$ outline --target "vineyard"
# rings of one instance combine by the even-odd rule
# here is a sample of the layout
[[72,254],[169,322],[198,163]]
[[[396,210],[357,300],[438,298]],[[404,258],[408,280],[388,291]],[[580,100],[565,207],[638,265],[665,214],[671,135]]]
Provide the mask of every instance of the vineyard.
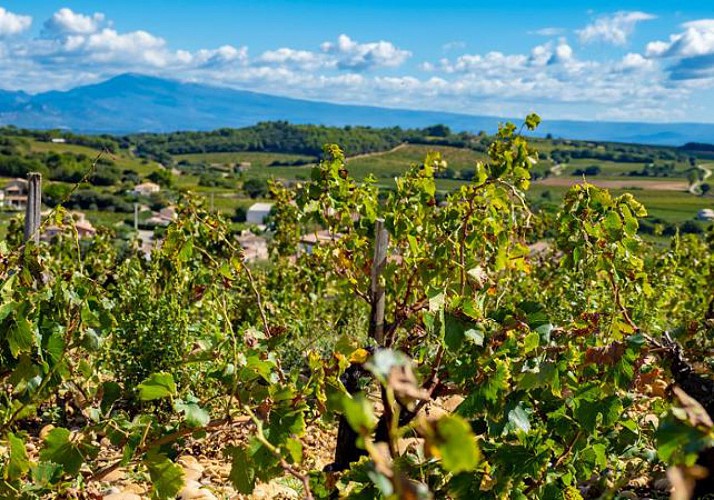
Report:
[[[256,488],[277,480],[289,485],[297,498],[453,498],[457,499],[700,498],[714,491],[714,231],[675,236],[665,245],[648,244],[638,236],[639,222],[648,211],[632,194],[617,195],[586,182],[569,188],[557,212],[538,210],[526,197],[539,155],[520,132],[537,128],[540,118],[530,114],[521,128],[504,124],[487,150],[488,159],[473,166],[473,178],[437,202],[436,180],[449,166],[437,152],[399,174],[395,189],[383,190],[372,175],[354,177],[339,146],[329,144],[308,179],[289,186],[271,182],[270,263],[248,266],[226,220],[187,195],[160,245],[147,259],[138,243],[118,244],[109,229],[82,241],[59,204],[48,221],[65,229],[49,244],[23,241],[21,225],[15,220],[0,248],[0,498],[102,498],[107,478],[120,468],[144,484],[151,498],[215,498],[222,493],[196,483],[203,496],[187,495],[186,455],[208,452],[231,467],[224,481],[239,498],[250,498]],[[308,251],[299,244],[302,234],[326,230],[331,237]],[[317,465],[316,455],[328,455],[331,463]]]

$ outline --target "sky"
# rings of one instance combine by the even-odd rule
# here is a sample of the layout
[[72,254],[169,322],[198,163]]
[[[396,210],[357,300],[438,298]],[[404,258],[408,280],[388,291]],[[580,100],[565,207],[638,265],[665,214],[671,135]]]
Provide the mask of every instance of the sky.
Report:
[[0,0],[0,88],[34,93],[86,85],[129,72],[313,100],[392,107],[514,117],[537,111],[546,119],[564,119],[669,122],[714,122],[714,10],[704,1],[552,1],[378,0],[171,0],[127,0],[108,2],[81,0]]

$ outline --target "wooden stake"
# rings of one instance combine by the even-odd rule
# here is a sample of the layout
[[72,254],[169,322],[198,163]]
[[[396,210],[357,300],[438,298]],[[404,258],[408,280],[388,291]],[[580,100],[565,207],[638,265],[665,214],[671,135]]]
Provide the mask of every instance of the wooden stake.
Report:
[[375,339],[381,347],[384,343],[385,292],[385,289],[381,281],[381,275],[386,264],[389,237],[384,225],[384,219],[377,219],[375,226],[375,238],[374,257],[371,270],[371,310],[369,336]]
[[36,172],[32,172],[28,174],[28,190],[24,234],[24,241],[27,242],[31,240],[38,244],[40,235],[39,230],[41,219],[40,211],[41,209],[41,174]]

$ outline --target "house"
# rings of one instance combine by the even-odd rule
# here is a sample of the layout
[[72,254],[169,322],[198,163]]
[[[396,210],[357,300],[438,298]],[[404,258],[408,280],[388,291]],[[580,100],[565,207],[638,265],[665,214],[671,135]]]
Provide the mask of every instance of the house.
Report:
[[9,182],[5,187],[3,191],[4,199],[3,205],[9,209],[14,210],[25,210],[27,205],[28,185],[28,181],[23,179],[18,178]]
[[308,254],[311,254],[315,246],[316,246],[338,240],[343,235],[339,234],[333,234],[326,230],[322,230],[312,233],[306,234],[301,237],[299,243],[300,249]]
[[52,137],[51,142],[57,144],[62,144],[66,143],[66,139],[64,138],[53,138]]
[[702,209],[698,211],[697,215],[697,219],[703,221],[714,221],[714,211],[713,209],[705,208],[707,209]]
[[248,230],[243,230],[237,240],[243,250],[244,257],[246,261],[250,262],[268,259],[268,251],[267,240],[264,238],[256,235]]
[[152,226],[157,225],[164,226],[168,226],[172,221],[176,219],[177,215],[176,209],[173,207],[166,207],[161,209],[158,213],[154,213],[150,218],[144,221],[146,225]]
[[160,190],[160,186],[152,182],[146,182],[141,184],[136,185],[132,191],[135,194],[143,196],[148,196],[153,193],[158,193]]
[[[61,233],[71,233],[73,226],[79,238],[86,238],[93,237],[97,232],[93,225],[85,218],[85,214],[81,212],[69,212],[64,221],[65,225],[61,226],[52,225],[45,227],[40,238],[45,241],[49,241],[55,236]],[[44,212],[43,215],[48,215],[52,212]]]
[[273,203],[266,203],[260,202],[252,205],[248,210],[246,214],[246,222],[259,225],[264,224],[266,219],[270,212],[273,206]]

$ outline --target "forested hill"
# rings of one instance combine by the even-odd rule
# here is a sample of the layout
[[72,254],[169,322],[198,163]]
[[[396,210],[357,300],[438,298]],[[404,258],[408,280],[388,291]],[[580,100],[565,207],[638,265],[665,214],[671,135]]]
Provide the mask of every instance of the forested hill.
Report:
[[[101,135],[84,135],[55,130],[28,130],[9,127],[0,128],[0,138],[26,137],[44,142],[55,140],[112,152],[126,150],[139,157],[169,165],[175,163],[175,155],[214,153],[249,152],[284,153],[316,158],[320,157],[324,143],[338,143],[350,156],[387,151],[403,143],[449,146],[485,153],[492,137],[485,133],[455,132],[445,125],[434,125],[420,129],[378,128],[353,126],[333,127],[318,125],[300,125],[279,121],[275,122],[263,122],[253,126],[236,129],[226,128],[206,132],[192,131],[127,135],[123,136]],[[555,163],[566,163],[571,160],[588,159],[626,163],[647,163],[659,161],[686,161],[695,157],[705,158],[714,154],[714,145],[703,143],[690,143],[677,147],[572,140],[548,137],[531,139],[538,147],[547,152]]]
[[[179,130],[208,130],[223,127],[247,127],[265,121],[287,120],[293,123],[338,126],[357,125],[379,127],[421,128],[436,123],[443,123],[456,131],[494,130],[505,117],[468,114],[468,108],[462,113],[388,108],[310,101],[134,74],[123,74],[105,81],[60,92],[55,91],[32,95],[21,92],[0,91],[0,124],[42,129],[58,128],[75,132],[125,134],[144,132],[169,132]],[[538,129],[540,134],[579,139],[656,144],[679,145],[689,141],[710,142],[714,136],[714,123],[639,123],[555,120],[552,116],[544,116],[544,124]]]

